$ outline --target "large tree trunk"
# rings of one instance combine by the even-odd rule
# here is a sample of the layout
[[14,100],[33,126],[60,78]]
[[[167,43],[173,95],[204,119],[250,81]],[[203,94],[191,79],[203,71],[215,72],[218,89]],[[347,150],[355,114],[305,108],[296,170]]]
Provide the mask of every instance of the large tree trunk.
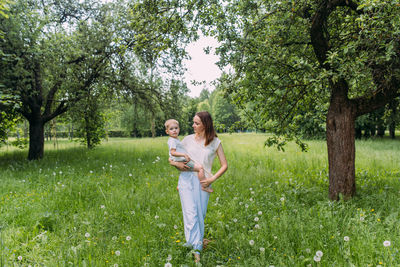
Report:
[[33,120],[29,121],[29,148],[28,159],[31,160],[37,160],[43,158],[44,148],[44,124],[42,120],[40,119],[36,119],[38,120]]
[[356,117],[353,107],[346,97],[336,97],[336,99],[332,97],[327,116],[327,120],[326,124],[327,128],[327,141],[329,168],[329,198],[332,200],[339,200],[341,194],[344,199],[349,199],[354,195],[356,190],[355,181],[355,121]]

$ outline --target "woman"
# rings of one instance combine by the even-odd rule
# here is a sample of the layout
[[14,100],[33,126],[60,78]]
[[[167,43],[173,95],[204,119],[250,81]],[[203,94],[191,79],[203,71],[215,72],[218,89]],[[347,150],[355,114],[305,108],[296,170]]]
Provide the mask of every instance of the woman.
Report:
[[[200,252],[203,246],[204,228],[204,220],[206,213],[209,196],[209,193],[201,190],[202,186],[207,187],[217,180],[227,169],[228,165],[226,159],[221,143],[214,130],[212,118],[208,112],[205,111],[196,113],[193,119],[193,124],[194,134],[185,137],[182,141],[183,145],[192,159],[202,165],[205,171],[206,178],[200,182],[195,172],[184,171],[189,168],[183,162],[175,162],[170,160],[170,164],[176,167],[182,171],[179,177],[178,185],[182,208],[184,223],[185,236],[187,245],[192,247],[195,251],[195,262],[200,262]],[[211,173],[212,164],[216,155],[218,156],[220,164],[220,168],[213,176]]]

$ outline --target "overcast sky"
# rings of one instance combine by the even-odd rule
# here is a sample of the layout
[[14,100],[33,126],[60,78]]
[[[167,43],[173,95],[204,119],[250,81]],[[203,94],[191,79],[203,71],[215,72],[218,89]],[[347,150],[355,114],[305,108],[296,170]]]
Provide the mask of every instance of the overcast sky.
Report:
[[[220,69],[215,64],[218,60],[218,56],[214,55],[215,49],[218,45],[217,41],[211,37],[201,37],[199,40],[191,44],[187,48],[188,53],[191,57],[191,60],[185,60],[184,62],[188,70],[185,75],[185,81],[187,84],[190,91],[189,95],[193,97],[198,97],[201,91],[205,86],[211,92],[214,88],[211,82],[219,77],[221,73]],[[202,85],[195,86],[191,84],[191,80],[194,80],[198,82],[206,81],[206,84]],[[207,54],[202,50],[208,46],[212,47],[211,53],[207,55]]]

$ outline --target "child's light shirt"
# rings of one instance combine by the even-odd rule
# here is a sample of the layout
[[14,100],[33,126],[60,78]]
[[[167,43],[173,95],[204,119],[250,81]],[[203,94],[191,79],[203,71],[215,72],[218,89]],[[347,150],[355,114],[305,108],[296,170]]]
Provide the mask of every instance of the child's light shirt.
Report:
[[186,157],[176,157],[172,155],[171,154],[171,149],[175,149],[176,151],[177,152],[185,154],[187,154],[187,152],[182,144],[178,138],[175,138],[169,137],[168,142],[169,152],[169,156],[171,160],[178,162],[186,161],[185,158]]

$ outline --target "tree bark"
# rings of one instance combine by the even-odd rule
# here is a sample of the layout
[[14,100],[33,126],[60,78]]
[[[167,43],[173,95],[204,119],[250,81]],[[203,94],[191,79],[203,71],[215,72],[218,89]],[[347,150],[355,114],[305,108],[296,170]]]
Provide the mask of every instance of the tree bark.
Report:
[[40,119],[35,119],[37,120],[33,120],[29,121],[29,148],[28,159],[31,160],[37,160],[43,158],[44,148],[44,124],[42,120]]
[[332,200],[339,200],[341,194],[345,200],[351,198],[356,193],[355,176],[355,121],[356,117],[354,108],[351,102],[344,96],[341,97],[333,96],[330,102],[330,106],[328,110],[326,125],[327,131],[327,141],[329,170],[329,198]]
[[90,125],[90,121],[89,116],[86,112],[85,117],[85,127],[86,137],[87,147],[88,149],[92,149],[93,148],[92,139]]

